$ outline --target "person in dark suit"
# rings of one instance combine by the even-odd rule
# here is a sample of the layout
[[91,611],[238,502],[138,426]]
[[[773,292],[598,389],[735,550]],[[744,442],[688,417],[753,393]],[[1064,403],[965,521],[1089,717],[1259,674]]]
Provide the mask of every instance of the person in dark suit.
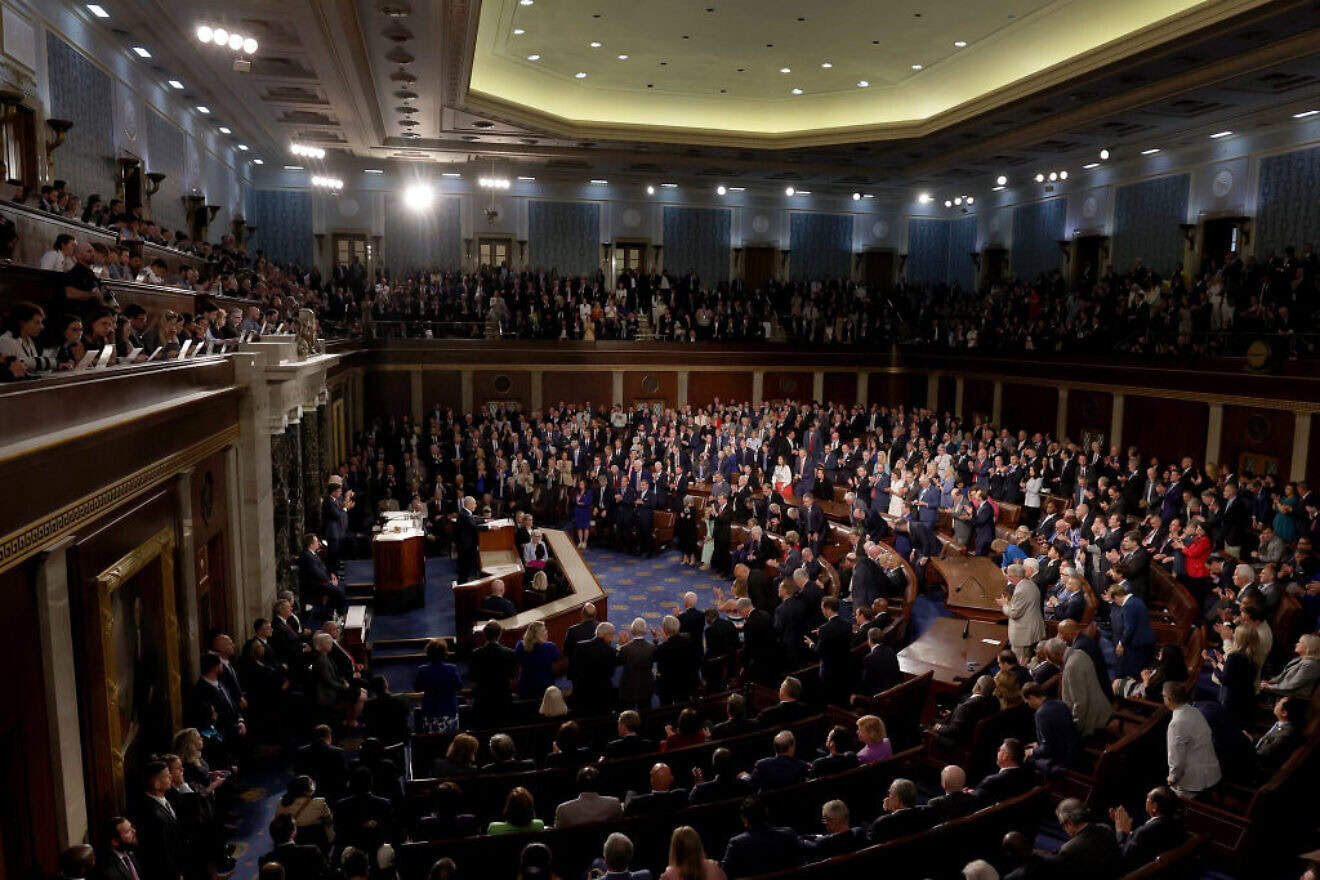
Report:
[[479,553],[479,530],[475,514],[476,500],[471,496],[465,496],[458,508],[454,532],[454,539],[457,555],[458,583],[465,583],[475,578],[480,572]]
[[1027,751],[1030,763],[1047,777],[1072,766],[1081,752],[1081,736],[1073,719],[1071,709],[1062,700],[1049,699],[1040,685],[1033,682],[1022,688],[1022,696],[1035,713],[1036,741]]
[[836,596],[828,595],[820,599],[819,606],[826,621],[816,630],[815,637],[807,635],[808,645],[820,660],[820,676],[828,702],[846,705],[856,679],[851,650],[851,626],[838,612],[839,601]]
[[917,789],[912,780],[897,778],[891,783],[887,794],[882,803],[885,813],[873,821],[867,831],[867,839],[871,844],[882,843],[928,829],[933,823],[934,817],[928,807],[916,805]]
[[867,643],[870,649],[862,661],[862,671],[860,693],[867,696],[878,694],[902,682],[903,678],[896,653],[893,647],[883,642],[883,632],[880,627],[873,626],[867,630]]
[[[717,691],[722,689],[726,674],[739,650],[739,633],[733,622],[721,616],[717,607],[708,607],[703,614],[705,625],[705,649],[703,675],[710,690]],[[711,663],[718,658],[731,658],[723,663]]]
[[640,736],[641,722],[640,714],[632,709],[619,713],[617,724],[618,738],[608,742],[605,747],[602,760],[610,760],[649,753],[656,750],[656,743]]
[[706,623],[705,616],[697,606],[699,597],[693,592],[685,592],[682,598],[683,610],[677,617],[681,632],[688,636],[689,646],[699,659],[703,653],[703,636]]
[[730,550],[732,538],[732,526],[734,518],[734,510],[726,495],[717,499],[713,536],[714,548],[711,563],[711,568],[727,577],[731,573],[732,561]]
[[995,523],[996,519],[994,510],[985,491],[980,489],[974,489],[973,494],[977,503],[971,522],[973,533],[974,555],[983,556],[988,555],[992,543],[995,537]]
[[[141,880],[145,875],[137,853],[137,832],[132,822],[124,816],[116,815],[106,820],[105,827],[106,848],[97,859],[96,875],[99,880]],[[61,869],[61,876],[71,876],[71,872]]]
[[761,684],[770,685],[776,680],[781,662],[773,620],[770,613],[765,610],[754,607],[751,598],[738,599],[736,613],[744,617],[743,636],[743,667],[746,678]]
[[275,848],[259,857],[260,866],[275,861],[284,867],[286,880],[321,880],[328,875],[324,856],[319,848],[310,844],[303,845],[295,843],[296,825],[292,814],[279,814],[270,823],[269,830]]
[[957,705],[947,722],[937,723],[934,728],[934,733],[937,739],[948,746],[966,745],[970,742],[977,723],[999,712],[1001,704],[993,694],[995,681],[988,675],[982,675],[973,684],[972,693]]
[[373,793],[373,775],[370,767],[360,766],[354,769],[348,780],[348,795],[334,803],[332,812],[336,834],[336,843],[342,846],[354,846],[366,849],[378,841],[392,839],[392,806],[390,801]]
[[480,608],[491,615],[496,619],[503,619],[515,616],[518,612],[516,607],[510,600],[505,597],[506,586],[502,579],[496,579],[490,583],[490,592],[482,601]]
[[789,676],[781,682],[778,692],[779,702],[763,710],[754,721],[759,728],[784,728],[813,714],[813,708],[801,702],[802,686],[799,679]]
[[656,669],[656,690],[661,704],[685,702],[693,698],[699,685],[700,657],[692,650],[690,636],[680,630],[681,624],[675,616],[668,615],[663,619],[654,654]]
[[141,876],[143,880],[179,880],[188,861],[183,830],[178,816],[167,797],[172,785],[170,770],[165,762],[152,760],[144,768],[144,787],[137,816]]
[[649,479],[643,478],[635,495],[634,502],[634,523],[637,531],[639,551],[642,555],[649,557],[655,554],[653,535],[654,515],[655,510],[659,505],[656,491],[651,485]]
[[734,764],[732,752],[727,748],[722,747],[715,750],[711,759],[711,779],[706,779],[701,767],[694,767],[692,771],[694,785],[689,794],[689,804],[694,805],[716,802],[745,796],[752,793],[751,783],[737,774]]
[[751,796],[743,801],[740,810],[745,830],[729,840],[720,866],[730,880],[799,866],[801,859],[798,837],[791,828],[770,826],[768,806],[759,797]]
[[246,727],[239,705],[233,701],[229,693],[219,680],[223,660],[217,653],[209,651],[202,655],[199,681],[194,684],[188,700],[189,710],[188,715],[192,721],[192,726],[204,729],[214,720],[215,727],[229,739],[231,748],[246,734]]
[[841,800],[836,799],[826,802],[822,807],[822,823],[826,829],[824,834],[803,836],[800,841],[801,849],[809,860],[817,861],[852,852],[867,844],[865,829],[851,827],[848,806]]
[[500,733],[492,736],[488,743],[488,750],[492,760],[479,769],[484,773],[495,772],[500,773],[521,772],[536,770],[534,759],[529,758],[518,758],[516,745],[511,735]]
[[1148,819],[1142,826],[1134,827],[1133,819],[1122,805],[1110,809],[1109,813],[1119,843],[1124,872],[1134,871],[1154,861],[1158,856],[1179,846],[1187,840],[1188,832],[1182,817],[1182,801],[1168,786],[1158,786],[1148,793],[1145,804]]
[[794,785],[805,781],[809,771],[809,765],[796,757],[796,739],[791,731],[781,730],[774,737],[773,744],[775,755],[758,760],[747,778],[753,789],[759,792]]
[[327,494],[322,503],[322,530],[325,536],[328,567],[333,571],[338,571],[341,566],[343,543],[346,539],[348,527],[348,511],[355,505],[350,492],[347,500],[341,483],[330,483]]
[[579,645],[570,663],[569,677],[573,684],[573,702],[578,712],[585,714],[606,711],[613,707],[617,699],[617,690],[613,683],[614,671],[620,664],[613,625],[606,622],[597,624],[595,638]]
[[295,758],[295,768],[314,778],[319,791],[326,794],[341,792],[349,777],[350,761],[345,750],[334,745],[332,728],[326,724],[319,724],[314,728],[312,741],[298,749]]
[[944,793],[929,800],[926,806],[930,809],[936,823],[952,820],[969,814],[979,809],[981,805],[976,795],[966,788],[966,772],[958,765],[946,765],[941,772],[941,787]]
[[573,655],[579,645],[594,638],[597,622],[597,611],[594,604],[588,603],[582,607],[582,620],[568,629],[565,635],[562,654],[571,663]]
[[740,693],[735,692],[730,694],[726,701],[726,720],[711,727],[711,740],[725,739],[757,729],[757,725],[747,717],[746,698]]
[[779,603],[772,583],[765,572],[760,569],[752,569],[744,567],[740,570],[735,568],[735,576],[741,575],[745,580],[747,587],[747,595],[754,607],[772,614]]
[[976,794],[983,806],[996,803],[1024,793],[1036,785],[1036,776],[1032,770],[1024,766],[1025,750],[1021,742],[1014,738],[1008,738],[1003,741],[996,754],[997,771],[985,777],[976,790]]
[[673,787],[674,779],[670,767],[663,763],[657,763],[652,767],[650,775],[650,792],[629,792],[624,803],[624,815],[628,817],[643,815],[654,816],[662,816],[687,806],[689,798],[687,789]]
[[1054,855],[1046,857],[1045,864],[1058,876],[1066,876],[1074,880],[1112,880],[1120,875],[1122,868],[1122,857],[1114,830],[1107,825],[1091,821],[1085,804],[1077,798],[1067,798],[1056,807],[1056,817],[1069,838]]
[[346,592],[339,582],[338,576],[331,572],[318,553],[322,546],[319,538],[313,534],[307,534],[304,539],[304,549],[298,558],[299,590],[304,601],[318,601],[324,599],[331,609],[342,615],[347,609]]
[[807,629],[807,608],[801,596],[801,591],[807,580],[805,571],[799,569],[791,579],[785,577],[780,583],[778,591],[781,602],[774,612],[774,625],[781,661],[787,668],[791,669],[799,667],[798,659],[803,647],[805,634]]
[[810,774],[813,778],[819,778],[847,771],[860,765],[856,754],[856,737],[851,729],[842,725],[835,725],[827,735],[825,747],[826,754],[816,759],[811,763]]
[[470,659],[468,677],[472,684],[472,704],[474,714],[483,719],[483,724],[496,725],[507,715],[511,703],[512,685],[517,669],[515,652],[500,643],[502,629],[498,623],[491,621],[483,627],[484,644],[472,652]]

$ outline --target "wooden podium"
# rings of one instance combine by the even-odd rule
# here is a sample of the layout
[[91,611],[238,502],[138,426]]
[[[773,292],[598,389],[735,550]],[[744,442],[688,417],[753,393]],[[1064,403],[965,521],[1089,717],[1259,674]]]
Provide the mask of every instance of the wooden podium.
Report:
[[424,529],[416,526],[411,514],[388,513],[385,527],[373,537],[374,587],[374,606],[377,611],[388,613],[408,611],[423,607],[425,603],[425,584]]

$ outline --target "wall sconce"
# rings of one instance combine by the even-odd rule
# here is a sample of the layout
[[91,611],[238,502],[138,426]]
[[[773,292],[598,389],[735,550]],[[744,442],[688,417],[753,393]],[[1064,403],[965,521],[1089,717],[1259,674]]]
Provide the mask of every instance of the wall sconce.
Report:
[[71,120],[47,118],[46,124],[51,131],[53,136],[47,140],[46,146],[47,172],[50,178],[54,179],[53,153],[65,142],[68,133],[74,124]]
[[207,212],[207,224],[214,220],[216,216],[223,207],[219,205],[205,205]]
[[158,172],[149,172],[145,175],[148,181],[148,184],[145,191],[147,196],[151,196],[155,194],[159,191],[161,184],[167,177],[166,173]]

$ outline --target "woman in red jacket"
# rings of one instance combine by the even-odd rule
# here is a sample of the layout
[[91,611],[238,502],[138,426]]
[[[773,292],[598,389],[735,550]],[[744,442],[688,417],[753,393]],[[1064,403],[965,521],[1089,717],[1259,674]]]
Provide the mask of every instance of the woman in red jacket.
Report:
[[1175,546],[1179,547],[1185,559],[1186,586],[1199,601],[1204,599],[1210,585],[1210,573],[1207,566],[1207,561],[1212,549],[1212,543],[1205,533],[1201,523],[1192,520],[1186,528],[1184,536]]

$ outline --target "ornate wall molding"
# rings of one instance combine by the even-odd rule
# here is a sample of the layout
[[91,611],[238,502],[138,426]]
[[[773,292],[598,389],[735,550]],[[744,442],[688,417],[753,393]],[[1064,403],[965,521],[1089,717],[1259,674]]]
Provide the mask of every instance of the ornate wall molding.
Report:
[[127,500],[144,493],[184,470],[191,468],[215,452],[236,442],[240,431],[234,426],[136,472],[125,476],[96,492],[53,512],[0,539],[0,572],[10,568]]

